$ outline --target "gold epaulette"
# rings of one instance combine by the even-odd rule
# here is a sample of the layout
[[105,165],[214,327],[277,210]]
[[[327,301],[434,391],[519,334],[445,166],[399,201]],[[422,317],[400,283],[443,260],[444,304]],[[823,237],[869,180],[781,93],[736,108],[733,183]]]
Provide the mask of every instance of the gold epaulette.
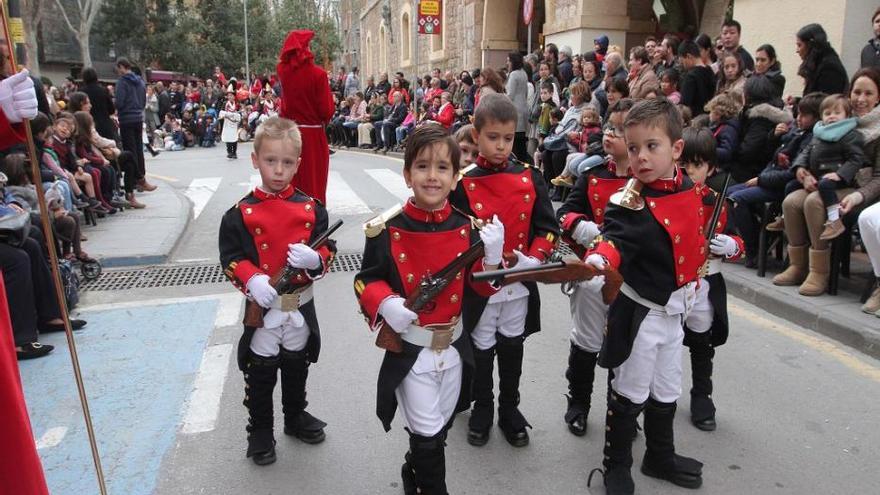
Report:
[[478,167],[477,163],[473,163],[462,169],[460,169],[459,174],[459,179],[463,178],[468,173]]
[[511,161],[522,166],[527,169],[531,167],[531,166],[529,163],[521,161],[515,158],[512,158]]
[[364,223],[363,227],[365,234],[368,238],[373,238],[379,235],[385,228],[387,222],[401,213],[403,209],[403,205],[399,203]]
[[625,208],[638,211],[644,208],[644,199],[641,195],[643,185],[638,179],[633,177],[627,181],[626,185],[619,191],[613,194],[609,200],[610,203]]

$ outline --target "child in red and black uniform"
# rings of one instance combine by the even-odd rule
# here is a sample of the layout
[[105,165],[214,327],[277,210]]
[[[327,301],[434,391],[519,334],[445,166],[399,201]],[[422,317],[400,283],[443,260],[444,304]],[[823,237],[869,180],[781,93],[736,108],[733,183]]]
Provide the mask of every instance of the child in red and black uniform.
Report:
[[[402,467],[403,488],[407,495],[418,493],[440,495],[447,494],[445,470],[445,439],[455,413],[468,408],[473,359],[469,334],[477,321],[466,314],[461,318],[463,305],[476,306],[498,290],[486,282],[470,282],[470,273],[498,267],[501,263],[505,228],[497,219],[477,232],[472,226],[472,219],[451,206],[447,196],[458,180],[460,153],[454,139],[440,126],[432,124],[418,128],[408,138],[404,162],[404,178],[414,194],[402,208],[397,207],[368,222],[365,227],[367,237],[361,270],[354,280],[355,294],[372,330],[387,325],[402,339],[402,352],[387,351],[378,376],[377,414],[387,432],[390,428],[395,411],[399,407],[410,436],[410,447]],[[405,298],[415,290],[425,273],[436,274],[480,239],[484,244],[484,257],[465,269],[428,304],[416,313],[405,305]]]
[[674,104],[662,98],[635,103],[624,123],[630,166],[634,177],[622,193],[611,200],[604,217],[603,231],[585,262],[602,269],[609,265],[619,270],[624,279],[620,293],[609,309],[606,335],[600,354],[600,365],[613,371],[608,400],[603,464],[606,491],[609,495],[632,494],[635,486],[630,472],[632,462],[632,444],[638,414],[643,410],[646,450],[641,469],[645,475],[667,480],[684,487],[695,488],[702,484],[702,463],[674,453],[673,421],[681,387],[682,322],[693,308],[697,283],[707,250],[704,229],[709,213],[702,202],[707,188],[691,183],[675,165],[683,149],[681,117]]
[[[273,394],[279,368],[281,372],[282,405],[284,416],[284,433],[311,444],[323,442],[326,424],[305,411],[307,405],[305,388],[310,364],[317,361],[320,348],[320,336],[311,282],[324,276],[332,262],[336,249],[332,240],[315,251],[307,244],[328,229],[328,215],[322,203],[291,187],[290,183],[299,168],[302,143],[298,128],[293,121],[273,116],[257,129],[252,156],[253,167],[260,172],[262,183],[224,215],[220,228],[219,245],[221,264],[232,283],[265,310],[262,327],[245,326],[238,348],[238,364],[244,375],[246,385],[245,404],[249,412],[247,456],[260,466],[276,461],[274,445]],[[297,301],[293,306],[282,303],[282,298],[269,283],[269,278],[287,265],[303,271],[292,282],[300,286],[295,292]]]
[[[712,373],[715,348],[725,343],[728,335],[727,298],[725,281],[720,269],[723,259],[734,260],[740,257],[744,251],[743,241],[737,235],[721,233],[726,231],[728,207],[724,204],[716,228],[717,233],[710,243],[705,275],[698,284],[694,306],[685,322],[684,345],[690,348],[692,375],[691,402],[691,421],[698,428],[705,431],[716,430],[715,406],[711,396],[713,392]],[[723,188],[725,173],[716,174],[716,142],[712,132],[707,129],[688,128],[683,131],[684,148],[679,162],[681,167],[695,184],[709,186],[713,192],[704,196],[704,207],[711,221],[717,196]]]
[[[464,173],[460,185],[451,196],[452,205],[486,222],[497,216],[505,226],[504,251],[513,253],[517,257],[516,267],[539,266],[555,249],[558,227],[545,183],[539,171],[511,158],[517,118],[516,108],[506,95],[490,94],[483,97],[475,113],[473,136],[479,148],[477,163]],[[522,371],[523,345],[526,336],[540,330],[540,300],[536,284],[532,282],[510,284],[487,300],[465,307],[465,315],[479,320],[471,335],[475,348],[475,370],[473,388],[474,406],[469,423],[468,442],[477,446],[486,445],[493,420],[493,368],[496,352],[498,357],[499,387],[498,424],[510,444],[519,447],[527,445],[529,438],[526,428],[531,426],[518,408],[520,400],[519,385]]]
[[[609,110],[609,122],[603,137],[603,147],[608,156],[602,163],[587,170],[580,176],[566,201],[556,213],[562,227],[562,237],[581,258],[599,233],[610,196],[624,186],[630,174],[623,125],[627,114],[634,104],[634,100],[626,98],[615,102]],[[601,277],[593,280],[575,284],[570,295],[570,304],[573,326],[570,337],[570,349],[566,374],[568,382],[568,407],[564,419],[573,435],[581,436],[586,433],[588,415],[590,408],[596,364],[603,340],[608,307],[601,297]]]

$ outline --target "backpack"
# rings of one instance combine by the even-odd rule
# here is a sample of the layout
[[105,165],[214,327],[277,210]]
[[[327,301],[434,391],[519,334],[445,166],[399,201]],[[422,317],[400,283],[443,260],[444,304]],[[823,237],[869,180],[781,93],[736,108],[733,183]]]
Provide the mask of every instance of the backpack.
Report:
[[79,295],[80,281],[79,277],[74,270],[73,263],[68,260],[59,260],[58,265],[59,271],[63,286],[68,311],[72,309],[79,303]]

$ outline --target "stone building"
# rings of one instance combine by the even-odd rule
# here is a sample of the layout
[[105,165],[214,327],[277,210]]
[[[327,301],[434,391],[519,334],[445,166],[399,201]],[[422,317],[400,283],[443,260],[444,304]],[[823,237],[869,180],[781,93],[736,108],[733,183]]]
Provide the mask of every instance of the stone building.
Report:
[[[799,28],[813,21],[822,24],[850,74],[858,68],[860,50],[871,36],[871,17],[877,6],[876,0],[736,0],[731,6],[731,0],[534,0],[534,18],[531,28],[533,50],[552,42],[559,46],[569,45],[575,54],[593,50],[593,40],[600,34],[608,35],[612,43],[627,49],[642,43],[646,36],[667,33],[691,34],[701,32],[718,35],[725,15],[731,14],[743,24],[742,43],[750,52],[765,42],[776,47],[787,81],[786,94],[801,94],[802,82],[796,73],[800,61],[795,53],[794,35]],[[415,0],[341,0],[339,6],[344,50],[340,62],[347,67],[359,66],[363,75],[402,71],[410,78],[413,74],[426,74],[433,68],[459,70],[480,67],[503,67],[507,53],[513,50],[527,51],[528,30],[522,21],[522,0],[443,0],[442,35],[414,35]]]

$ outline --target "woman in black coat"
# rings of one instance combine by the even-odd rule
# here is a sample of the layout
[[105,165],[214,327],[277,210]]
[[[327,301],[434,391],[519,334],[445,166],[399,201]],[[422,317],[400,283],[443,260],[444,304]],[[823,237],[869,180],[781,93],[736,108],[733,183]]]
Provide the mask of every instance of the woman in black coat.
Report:
[[796,40],[797,52],[803,61],[797,73],[805,79],[804,95],[814,92],[823,92],[827,94],[840,94],[846,92],[848,81],[847,75],[838,54],[828,42],[827,35],[821,25],[814,23],[805,26],[798,31]]
[[116,140],[116,126],[110,118],[116,111],[113,101],[107,88],[99,84],[96,71],[89,66],[82,71],[82,76],[84,84],[81,91],[87,94],[91,103],[91,108],[90,112],[93,118],[95,127],[99,135],[107,139]]
[[753,77],[748,79],[744,87],[744,95],[745,105],[740,117],[740,135],[741,139],[739,144],[736,163],[731,169],[731,174],[734,181],[738,183],[743,183],[757,176],[760,172],[771,160],[775,147],[776,141],[771,137],[776,126],[781,123],[789,123],[794,119],[789,111],[783,110],[783,105],[781,100],[775,96],[776,87],[767,77]]
[[786,78],[782,75],[780,62],[778,61],[775,49],[771,44],[763,44],[755,52],[755,70],[751,77],[763,76],[769,79],[773,83],[776,90],[774,96],[778,98],[782,97],[786,82]]

